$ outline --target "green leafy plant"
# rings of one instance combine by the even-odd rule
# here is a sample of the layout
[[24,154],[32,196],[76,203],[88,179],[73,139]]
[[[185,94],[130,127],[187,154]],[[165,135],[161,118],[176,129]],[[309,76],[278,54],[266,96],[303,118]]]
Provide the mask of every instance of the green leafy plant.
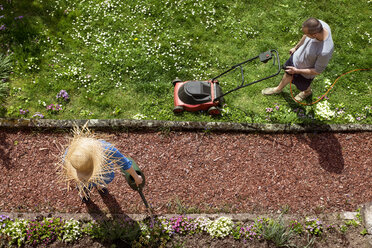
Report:
[[[305,242],[302,247],[311,247],[315,244],[316,240],[324,230],[335,230],[334,225],[326,225],[317,219],[306,218],[304,227],[296,220],[292,220],[287,227],[280,216],[276,219],[266,218],[258,218],[251,222],[246,223],[240,222],[234,222],[231,218],[223,217],[213,220],[206,217],[191,218],[182,215],[169,218],[162,217],[148,218],[141,221],[137,222],[129,218],[119,219],[107,219],[100,221],[93,221],[63,220],[60,218],[38,218],[34,220],[12,219],[6,216],[0,216],[0,244],[21,246],[25,245],[32,246],[47,246],[57,240],[67,243],[76,241],[84,235],[88,235],[92,238],[113,246],[148,247],[168,247],[170,242],[175,246],[173,236],[178,235],[193,235],[197,233],[209,234],[212,238],[225,238],[231,235],[235,240],[254,241],[252,240],[261,241],[265,240],[273,244],[277,247],[289,247],[296,246],[290,243],[295,234],[301,235]],[[348,230],[348,225],[340,225],[340,232],[345,234]],[[364,229],[360,232],[360,235],[366,235],[368,230]],[[305,228],[307,230],[305,238],[303,235]]]
[[340,227],[339,228],[341,233],[346,233],[348,229],[348,226],[346,225],[340,225]]
[[293,235],[293,229],[287,227],[280,216],[277,220],[275,220],[271,219],[263,223],[263,230],[262,234],[264,239],[272,242],[278,247],[280,247],[289,246],[289,242]]
[[356,220],[352,219],[354,220],[349,220],[345,221],[345,225],[347,226],[351,226],[356,227],[360,226],[360,223]]
[[290,228],[296,233],[300,235],[304,233],[304,231],[305,231],[303,226],[299,221],[295,220],[291,220],[290,223]]
[[172,236],[172,230],[168,224],[167,220],[161,218],[154,220],[150,219],[146,219],[143,221],[139,222],[139,223],[141,234],[139,238],[133,242],[132,247],[165,247],[165,245],[170,239],[171,234]]
[[360,211],[362,210],[359,208],[355,211],[357,212],[356,216],[357,220],[359,223],[359,224],[363,222],[362,217]]
[[11,58],[10,56],[6,56],[0,53],[0,102],[3,102],[8,95],[9,88],[9,84],[7,81],[8,78],[11,70]]
[[24,244],[26,240],[27,226],[27,220],[17,219],[14,220],[6,216],[0,216],[1,224],[0,233],[5,236],[7,237],[9,245],[15,245],[20,246]]
[[83,229],[83,233],[87,234],[93,238],[94,239],[100,240],[104,238],[104,232],[100,225],[94,220],[90,222],[89,222],[85,225]]
[[269,220],[265,218],[258,218],[252,223],[240,226],[237,226],[233,232],[234,233],[234,237],[239,237],[240,239],[251,240],[257,239],[259,240],[263,239],[263,230],[264,224]]
[[323,232],[323,225],[322,221],[316,218],[309,218],[307,217],[305,221],[305,229],[311,234],[315,236],[321,236]]
[[308,118],[312,118],[314,116],[309,115],[309,116],[305,115],[303,109],[295,108],[297,109],[292,109],[287,106],[278,104],[274,104],[274,105],[275,106],[266,108],[265,110],[267,114],[266,119],[268,122],[279,123],[294,123],[296,122],[300,119]]
[[25,243],[30,245],[35,246],[40,244],[47,245],[53,242],[58,239],[62,239],[62,230],[64,225],[64,221],[60,218],[44,218],[41,220],[32,220],[27,223],[26,239]]
[[341,225],[340,228],[341,232],[346,232],[349,227],[352,227],[356,228],[360,226],[362,222],[362,218],[360,213],[360,209],[357,209],[356,219],[345,220],[344,223],[344,225]]
[[79,116],[85,118],[89,118],[95,115],[90,111],[88,110],[81,110],[79,114]]
[[128,218],[120,219],[106,220],[98,222],[93,223],[85,232],[87,232],[95,238],[105,241],[116,243],[124,243],[129,244],[138,238],[140,233],[140,228],[138,224],[134,221]]
[[113,112],[111,113],[115,116],[118,116],[122,110],[122,109],[116,106]]
[[366,228],[365,228],[359,233],[363,236],[364,236],[368,234],[368,232]]
[[11,61],[11,56],[6,56],[5,54],[1,54],[0,52],[0,79],[4,81],[6,78],[7,80],[11,71],[11,65],[12,59]]
[[232,234],[233,238],[237,240],[241,239],[242,235],[243,225],[241,222],[238,222],[234,224],[234,226],[232,230]]

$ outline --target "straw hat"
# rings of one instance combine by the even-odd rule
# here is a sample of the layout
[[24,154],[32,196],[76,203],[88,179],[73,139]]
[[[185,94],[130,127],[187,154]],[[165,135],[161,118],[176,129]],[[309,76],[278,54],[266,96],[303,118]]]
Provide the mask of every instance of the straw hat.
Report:
[[88,187],[93,183],[97,187],[101,189],[107,186],[105,182],[107,175],[115,171],[117,168],[115,161],[112,157],[112,151],[109,149],[104,149],[102,142],[84,125],[82,128],[75,127],[73,131],[73,137],[70,141],[68,146],[64,152],[60,164],[60,178],[62,181],[67,183],[67,189],[71,189],[71,184],[75,184],[81,197],[88,197],[92,187]]

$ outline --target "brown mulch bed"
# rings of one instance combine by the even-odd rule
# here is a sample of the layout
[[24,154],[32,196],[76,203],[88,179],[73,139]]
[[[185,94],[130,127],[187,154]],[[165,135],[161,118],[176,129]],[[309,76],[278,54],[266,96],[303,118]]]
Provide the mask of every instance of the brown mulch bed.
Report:
[[[372,200],[372,138],[372,133],[318,133],[296,134],[261,134],[186,132],[117,132],[103,133],[106,140],[113,142],[121,152],[136,161],[146,176],[145,196],[154,209],[156,214],[173,213],[179,209],[206,212],[238,212],[265,213],[277,211],[285,206],[289,207],[292,213],[321,213],[344,211],[353,211],[362,204]],[[39,212],[61,212],[78,213],[82,212],[139,213],[145,213],[145,208],[138,193],[130,189],[123,176],[117,175],[109,187],[109,195],[103,198],[95,191],[92,196],[92,203],[86,205],[81,202],[75,190],[67,192],[64,185],[57,181],[56,164],[64,151],[60,147],[66,145],[67,132],[38,132],[26,130],[0,129],[0,183],[0,211]]]

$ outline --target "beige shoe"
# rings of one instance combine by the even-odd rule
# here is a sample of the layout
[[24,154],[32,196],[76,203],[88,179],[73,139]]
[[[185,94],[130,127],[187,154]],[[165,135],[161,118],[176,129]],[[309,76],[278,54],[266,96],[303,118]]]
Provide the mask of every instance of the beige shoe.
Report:
[[298,95],[295,96],[295,100],[299,101],[300,102],[301,102],[306,99],[306,98],[312,94],[312,92],[311,92],[307,94],[306,95],[305,91],[300,92]]
[[269,95],[282,93],[280,92],[282,91],[278,92],[274,91],[276,90],[276,87],[272,88],[266,88],[262,90],[262,94],[265,95]]

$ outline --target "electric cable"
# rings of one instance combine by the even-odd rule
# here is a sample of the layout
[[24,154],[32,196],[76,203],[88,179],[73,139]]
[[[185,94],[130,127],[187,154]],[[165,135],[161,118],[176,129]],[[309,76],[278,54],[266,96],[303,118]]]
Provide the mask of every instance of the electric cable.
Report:
[[366,70],[371,70],[372,68],[367,68],[369,69],[355,69],[348,72],[344,73],[338,77],[326,92],[324,95],[317,100],[311,103],[304,103],[297,100],[295,98],[293,94],[292,87],[292,80],[290,83],[290,90],[291,96],[293,99],[295,101],[300,104],[305,106],[309,106],[314,104],[318,102],[324,98],[329,92],[340,78],[352,72]]

